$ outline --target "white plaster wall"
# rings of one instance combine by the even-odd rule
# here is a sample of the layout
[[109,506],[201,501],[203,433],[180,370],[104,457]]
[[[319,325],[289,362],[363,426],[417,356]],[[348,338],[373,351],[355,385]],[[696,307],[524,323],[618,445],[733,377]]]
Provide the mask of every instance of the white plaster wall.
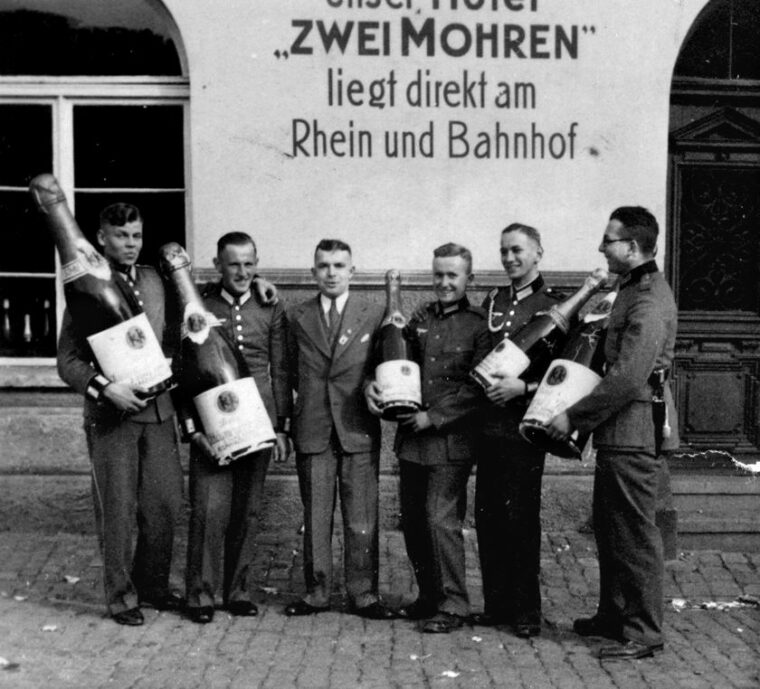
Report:
[[[546,251],[543,267],[548,270],[586,270],[601,262],[595,251],[610,210],[621,204],[643,204],[665,224],[669,92],[673,66],[683,38],[707,0],[537,0],[537,11],[501,11],[430,11],[433,0],[410,0],[412,12],[389,9],[332,9],[326,0],[164,0],[179,26],[187,53],[191,86],[191,245],[198,267],[210,266],[217,236],[234,228],[251,232],[258,241],[262,267],[308,268],[315,242],[330,235],[351,242],[359,269],[419,269],[428,266],[432,249],[445,240],[461,241],[473,250],[477,269],[499,269],[497,245],[500,228],[515,220],[535,225],[544,233]],[[417,24],[430,15],[439,23],[504,23],[594,26],[595,34],[581,34],[578,58],[544,60],[435,56],[401,57],[396,42],[392,56],[367,57],[323,51],[277,59],[273,53],[289,49],[298,32],[291,25],[292,19],[390,21],[395,42],[401,17],[408,14]],[[404,83],[420,68],[431,70],[433,78],[457,79],[465,68],[474,76],[485,70],[491,97],[498,81],[534,83],[537,90],[536,110],[460,109],[418,110],[397,102],[395,108],[327,107],[327,68],[342,68],[345,76],[368,80],[394,73]],[[388,128],[422,129],[432,118],[439,143],[434,159],[392,160],[376,151],[371,159],[292,157],[291,119],[318,120],[325,129],[347,128],[349,120],[378,136]],[[509,160],[448,159],[442,143],[448,119],[465,120],[470,130],[492,131],[497,119],[504,129],[529,130],[532,121],[545,133],[566,132],[572,122],[578,122],[575,159]],[[307,42],[315,46],[315,30]]]

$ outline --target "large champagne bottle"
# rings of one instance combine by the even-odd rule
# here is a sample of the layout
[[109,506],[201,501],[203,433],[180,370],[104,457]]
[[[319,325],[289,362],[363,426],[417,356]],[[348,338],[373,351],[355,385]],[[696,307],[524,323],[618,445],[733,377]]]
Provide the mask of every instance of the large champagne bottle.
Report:
[[588,434],[581,436],[576,432],[566,440],[553,440],[546,434],[545,427],[556,415],[568,408],[591,392],[601,380],[604,362],[603,344],[610,313],[617,292],[611,292],[585,316],[581,324],[573,330],[559,357],[551,363],[528,408],[519,427],[520,433],[529,441],[556,456],[580,458],[588,438]]
[[68,206],[65,196],[54,176],[43,173],[30,182],[30,191],[52,234],[61,261],[64,296],[75,327],[87,339],[99,368],[106,377],[112,381],[146,388],[148,396],[155,395],[172,386],[172,373],[156,336],[134,294],[125,281],[116,275],[107,261],[84,237]]
[[410,358],[409,344],[403,335],[407,321],[402,311],[400,287],[401,279],[399,271],[390,269],[386,274],[386,309],[379,333],[379,343],[381,362],[376,368],[375,377],[382,399],[380,405],[383,419],[394,420],[401,414],[415,412],[421,408],[421,390],[419,365]]
[[517,377],[523,374],[540,377],[563,344],[569,331],[571,321],[590,297],[600,289],[607,276],[605,269],[598,268],[586,278],[580,288],[566,300],[544,312],[539,312],[510,339],[504,339],[472,370],[471,375],[482,387],[487,388],[498,380],[500,376]]
[[202,428],[196,430],[193,418],[185,418],[183,422],[186,435],[190,436],[197,430],[203,430],[218,463],[224,466],[236,459],[271,446],[276,438],[270,419],[256,385],[240,352],[219,327],[220,323],[214,315],[207,311],[192,279],[190,259],[184,249],[178,243],[168,243],[159,250],[161,269],[176,291],[182,315],[182,339],[175,367],[181,392],[187,399],[191,399]]

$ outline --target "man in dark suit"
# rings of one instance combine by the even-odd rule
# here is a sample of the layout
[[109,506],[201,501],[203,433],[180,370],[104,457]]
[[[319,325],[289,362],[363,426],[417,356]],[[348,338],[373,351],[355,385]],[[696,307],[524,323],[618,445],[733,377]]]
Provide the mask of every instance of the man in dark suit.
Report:
[[[160,610],[178,609],[184,601],[168,588],[174,528],[182,506],[182,474],[177,446],[173,406],[167,392],[147,401],[141,398],[142,389],[107,380],[95,367],[92,353],[86,340],[78,331],[67,311],[64,315],[58,347],[58,369],[60,377],[75,390],[85,395],[84,424],[93,472],[92,483],[96,521],[104,568],[104,587],[109,612],[117,623],[134,626],[144,623],[139,604],[147,603]],[[171,354],[176,344],[165,335],[165,295],[161,279],[153,268],[136,264],[142,245],[143,222],[138,209],[130,204],[116,203],[102,210],[97,238],[110,265],[133,291],[166,353]],[[136,516],[138,529],[136,548],[132,542]]]
[[678,448],[675,410],[666,376],[673,359],[677,324],[677,309],[672,293],[654,260],[658,230],[657,220],[642,207],[620,207],[612,213],[598,250],[606,256],[610,271],[621,275],[619,293],[610,315],[605,347],[606,373],[599,385],[588,395],[552,420],[549,430],[551,437],[564,438],[576,429],[583,433],[593,431],[597,451],[593,506],[593,516],[600,571],[600,597],[595,616],[576,620],[573,627],[579,635],[606,637],[616,642],[599,648],[600,659],[648,657],[663,649],[663,543],[654,519],[657,490],[665,460],[660,451]]
[[371,374],[374,339],[384,312],[378,305],[358,303],[349,293],[349,285],[354,273],[350,246],[339,240],[322,240],[316,247],[312,272],[319,290],[318,295],[294,308],[289,318],[289,356],[297,398],[293,418],[292,436],[297,454],[296,461],[304,513],[304,569],[307,593],[304,598],[286,607],[285,612],[289,616],[313,614],[329,609],[332,580],[332,529],[337,483],[340,494],[345,544],[345,578],[350,607],[358,615],[372,619],[390,619],[395,615],[378,600],[378,496],[380,425],[365,404],[363,390]]
[[276,462],[287,459],[287,440],[285,430],[291,411],[291,394],[286,354],[286,322],[284,308],[278,303],[263,304],[251,289],[258,260],[255,243],[249,235],[241,232],[224,234],[217,242],[217,256],[213,262],[221,276],[220,282],[209,286],[203,293],[204,306],[221,321],[221,326],[243,355],[277,434],[276,446],[235,460],[231,465],[221,467],[204,453],[205,437],[201,431],[193,435],[190,462],[190,489],[191,509],[186,576],[188,616],[197,623],[207,623],[213,620],[215,597],[220,596],[229,613],[240,616],[253,616],[259,612],[251,597],[250,580],[256,534],[262,505],[264,480],[271,455]]
[[[411,319],[404,332],[411,343],[415,361],[420,364],[423,410],[401,417],[394,449],[399,459],[402,523],[407,551],[415,572],[419,591],[418,599],[402,611],[405,617],[422,621],[422,631],[430,633],[447,633],[462,626],[469,613],[469,600],[465,578],[465,553],[462,529],[466,508],[466,489],[473,462],[474,422],[471,416],[486,400],[468,373],[489,351],[490,344],[483,310],[469,304],[465,289],[473,281],[471,253],[464,247],[450,243],[436,248],[433,260],[433,286],[437,298]],[[375,384],[366,389],[368,402],[375,413],[379,413],[380,391]]]
[[[484,597],[484,613],[473,615],[473,623],[487,626],[510,625],[518,636],[525,638],[539,634],[541,622],[541,596],[539,584],[541,531],[540,517],[541,487],[545,458],[545,452],[520,437],[517,429],[539,380],[503,377],[485,390],[490,402],[483,416],[484,421],[479,439],[475,513]],[[500,244],[501,260],[510,281],[508,286],[491,290],[484,302],[492,348],[521,329],[538,311],[546,311],[564,297],[545,284],[538,266],[543,254],[540,234],[535,228],[514,222],[502,231]]]

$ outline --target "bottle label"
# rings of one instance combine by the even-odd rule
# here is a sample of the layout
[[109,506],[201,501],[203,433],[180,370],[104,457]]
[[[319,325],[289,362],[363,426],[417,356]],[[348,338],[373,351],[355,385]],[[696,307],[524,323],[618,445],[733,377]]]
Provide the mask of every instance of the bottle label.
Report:
[[574,361],[563,359],[556,359],[552,363],[543,378],[524,416],[522,423],[545,427],[553,417],[564,411],[591,392],[598,384],[601,379],[597,374],[587,367]]
[[211,328],[217,326],[221,323],[214,314],[206,310],[198,303],[192,302],[186,305],[181,326],[181,338],[188,338],[194,343],[199,345],[204,343],[208,337]]
[[63,284],[70,282],[86,274],[91,274],[100,279],[107,280],[111,279],[111,270],[109,264],[101,254],[84,238],[81,238],[76,241],[74,246],[77,254],[76,258],[62,266],[62,278]]
[[495,383],[501,376],[508,377],[517,377],[525,371],[530,364],[530,360],[526,354],[510,340],[505,338],[476,366],[473,372],[473,376],[486,387]]
[[227,465],[236,459],[272,446],[276,436],[268,414],[255,383],[252,377],[246,377],[213,388],[194,397],[194,404],[203,425],[204,431],[220,466]]
[[126,321],[88,337],[88,342],[103,374],[112,381],[147,388],[157,386],[171,378],[172,371],[146,315],[142,313]]
[[375,373],[376,382],[379,388],[382,400],[379,405],[381,409],[398,404],[413,404],[421,407],[421,395],[420,368],[415,362],[405,359],[401,360],[393,360],[384,362],[377,366]]

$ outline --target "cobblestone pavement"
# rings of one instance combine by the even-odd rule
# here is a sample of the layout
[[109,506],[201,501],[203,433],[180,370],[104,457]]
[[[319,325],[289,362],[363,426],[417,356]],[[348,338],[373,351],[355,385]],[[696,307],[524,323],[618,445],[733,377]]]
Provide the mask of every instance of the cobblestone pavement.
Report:
[[[599,581],[591,536],[578,532],[545,534],[542,567],[545,621],[542,636],[529,640],[518,639],[506,630],[467,627],[448,635],[421,635],[410,621],[372,622],[345,613],[345,600],[337,593],[330,612],[307,618],[285,618],[281,607],[302,593],[300,537],[291,529],[263,534],[255,567],[261,613],[257,618],[234,618],[219,610],[212,625],[198,626],[173,613],[146,610],[146,625],[135,628],[120,627],[104,616],[100,581],[101,565],[93,535],[0,532],[0,686],[18,689],[77,689],[220,688],[312,689],[480,687],[590,689],[654,687],[695,689],[760,688],[760,555],[711,551],[684,553],[667,567],[666,651],[652,659],[600,663],[593,655],[595,644],[571,633],[572,618],[592,613]],[[392,606],[414,599],[412,577],[400,532],[390,530],[382,533],[381,591]],[[468,578],[475,611],[482,605],[474,531],[467,530]],[[176,553],[175,583],[181,586],[184,543],[179,542]]]

